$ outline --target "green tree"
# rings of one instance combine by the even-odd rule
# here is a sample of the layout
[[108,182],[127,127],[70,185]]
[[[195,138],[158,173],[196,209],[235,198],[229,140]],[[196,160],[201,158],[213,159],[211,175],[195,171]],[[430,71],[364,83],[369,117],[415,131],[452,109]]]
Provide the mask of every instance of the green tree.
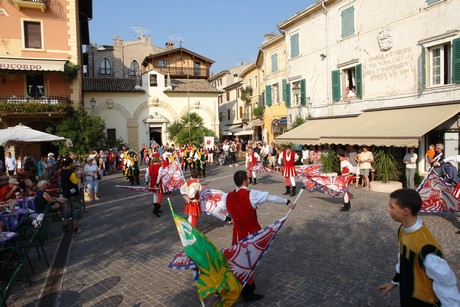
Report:
[[196,113],[192,112],[184,115],[178,120],[174,121],[167,129],[169,139],[171,139],[175,144],[184,145],[182,144],[192,143],[197,145],[202,144],[205,136],[214,136],[214,132],[208,128],[204,127],[204,122],[200,115]]
[[88,154],[90,150],[98,149],[107,147],[108,145],[107,139],[105,133],[106,128],[105,123],[99,116],[90,116],[85,112],[70,112],[68,117],[63,122],[57,126],[55,131],[46,131],[51,133],[55,133],[72,141],[73,145],[71,148],[62,143],[56,143],[59,147],[59,152],[64,155],[70,151],[74,152],[79,156]]

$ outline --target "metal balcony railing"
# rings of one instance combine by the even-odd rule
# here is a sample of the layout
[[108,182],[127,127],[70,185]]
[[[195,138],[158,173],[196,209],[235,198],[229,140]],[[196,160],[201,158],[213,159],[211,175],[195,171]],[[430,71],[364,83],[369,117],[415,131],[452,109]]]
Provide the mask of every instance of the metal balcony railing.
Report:
[[8,97],[0,97],[0,102],[5,102],[9,104],[31,103],[50,104],[68,104],[69,102],[68,98],[67,97],[57,96],[44,96],[36,97],[26,96],[22,97],[14,96],[15,95]]

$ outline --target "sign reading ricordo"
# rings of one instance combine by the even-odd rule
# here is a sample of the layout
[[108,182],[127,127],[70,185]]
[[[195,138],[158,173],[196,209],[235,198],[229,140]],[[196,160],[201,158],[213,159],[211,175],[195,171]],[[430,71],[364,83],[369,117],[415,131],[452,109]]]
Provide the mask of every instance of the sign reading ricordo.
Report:
[[23,70],[43,70],[43,69],[42,65],[36,64],[32,64],[14,63],[0,63],[0,69],[4,69]]

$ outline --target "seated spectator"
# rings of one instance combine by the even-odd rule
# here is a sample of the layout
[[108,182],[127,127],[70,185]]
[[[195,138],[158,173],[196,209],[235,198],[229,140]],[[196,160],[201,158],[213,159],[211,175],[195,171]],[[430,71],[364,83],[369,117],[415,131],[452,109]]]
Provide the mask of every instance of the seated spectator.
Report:
[[15,193],[20,191],[19,190],[19,183],[17,179],[13,178],[9,179],[8,184],[1,187],[0,190],[0,201],[7,201],[10,199],[16,199],[16,197]]
[[[66,211],[67,200],[65,198],[61,197],[57,198],[50,195],[46,190],[48,186],[48,181],[46,180],[42,180],[38,183],[37,187],[38,189],[37,191],[36,198],[43,200],[51,205],[50,209],[54,210],[60,208],[64,215]],[[42,213],[44,210],[44,208],[36,208],[36,212]]]

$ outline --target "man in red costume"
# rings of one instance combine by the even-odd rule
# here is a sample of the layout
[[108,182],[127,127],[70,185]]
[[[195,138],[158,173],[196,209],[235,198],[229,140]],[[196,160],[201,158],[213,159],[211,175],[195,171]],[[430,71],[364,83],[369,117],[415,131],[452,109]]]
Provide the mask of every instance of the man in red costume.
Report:
[[[291,201],[282,197],[270,194],[266,192],[248,189],[248,176],[246,171],[241,170],[234,173],[234,181],[237,187],[234,191],[224,195],[214,215],[219,218],[220,211],[227,209],[233,220],[233,228],[232,245],[244,238],[262,229],[258,221],[256,207],[266,202],[271,202],[279,204],[288,205],[290,209],[295,209],[295,204],[291,204]],[[255,290],[254,275],[252,275],[243,289],[242,296],[245,301],[255,301],[263,298],[263,295],[254,293]]]
[[[296,190],[295,175],[296,177],[295,163],[299,158],[296,152],[292,151],[290,145],[287,145],[285,149],[279,156],[278,161],[278,165],[284,163],[282,174],[285,178],[286,186],[286,192],[282,194],[284,195],[296,196]],[[292,190],[290,189],[292,185]]]
[[152,154],[149,166],[146,171],[145,178],[146,185],[152,189],[153,195],[153,202],[154,208],[152,212],[154,214],[158,217],[160,217],[161,208],[161,204],[163,196],[163,191],[160,179],[159,172],[162,167],[160,163],[160,153],[156,152]]
[[180,191],[186,201],[184,209],[184,213],[189,215],[188,221],[192,226],[196,227],[197,225],[198,218],[201,214],[200,199],[200,194],[202,187],[198,180],[199,172],[196,168],[191,171],[191,179],[184,184],[180,189]]
[[260,155],[253,151],[252,147],[249,147],[248,150],[246,158],[246,162],[248,171],[249,179],[249,183],[253,184],[253,180],[254,180],[254,184],[258,184],[257,183],[256,173],[252,171],[252,167],[256,166],[258,163],[258,159],[260,159]]

